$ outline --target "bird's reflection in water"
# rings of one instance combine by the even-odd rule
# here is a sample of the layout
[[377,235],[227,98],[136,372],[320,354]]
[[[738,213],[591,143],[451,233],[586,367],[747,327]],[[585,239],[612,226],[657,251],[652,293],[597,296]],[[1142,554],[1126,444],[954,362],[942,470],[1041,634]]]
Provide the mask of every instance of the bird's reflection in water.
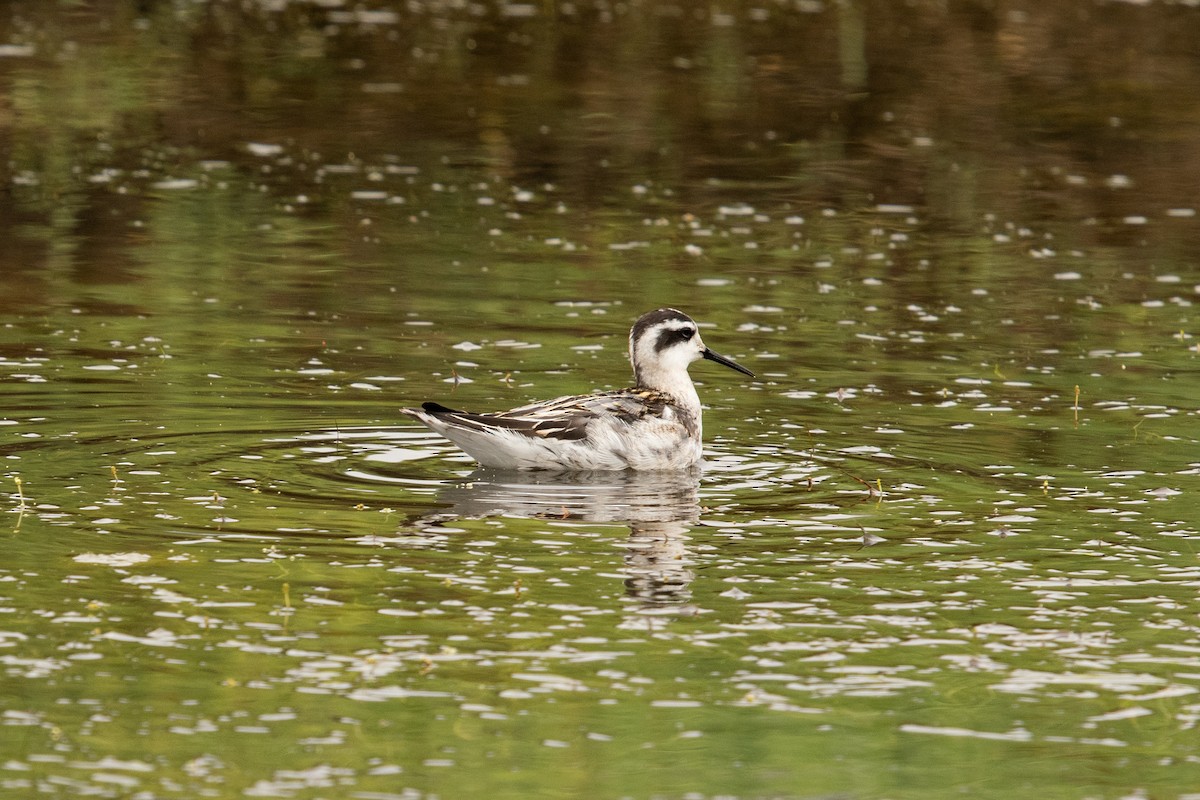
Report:
[[679,522],[631,523],[631,532],[624,558],[626,574],[625,586],[628,596],[642,604],[643,608],[684,613],[693,613],[691,586],[694,576],[692,559],[687,546],[687,526]]
[[691,583],[694,577],[687,533],[699,518],[699,470],[664,472],[514,472],[479,469],[458,483],[438,491],[438,501],[449,505],[436,516],[442,519],[508,516],[578,520],[583,522],[628,524],[631,530],[624,555],[627,596],[647,612],[691,613]]

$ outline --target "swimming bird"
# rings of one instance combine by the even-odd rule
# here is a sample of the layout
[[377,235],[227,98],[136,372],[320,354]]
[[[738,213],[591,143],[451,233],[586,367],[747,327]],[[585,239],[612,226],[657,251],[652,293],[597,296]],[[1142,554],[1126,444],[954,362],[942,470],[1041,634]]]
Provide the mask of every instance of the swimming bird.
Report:
[[629,337],[629,356],[636,380],[632,388],[551,399],[496,413],[473,413],[455,410],[428,401],[419,409],[400,409],[466,452],[481,465],[497,469],[604,470],[676,470],[691,467],[702,459],[702,408],[688,371],[689,364],[702,358],[714,361],[753,378],[755,374],[735,361],[709,349],[702,340],[695,320],[674,308],[663,308],[643,314],[632,326]]

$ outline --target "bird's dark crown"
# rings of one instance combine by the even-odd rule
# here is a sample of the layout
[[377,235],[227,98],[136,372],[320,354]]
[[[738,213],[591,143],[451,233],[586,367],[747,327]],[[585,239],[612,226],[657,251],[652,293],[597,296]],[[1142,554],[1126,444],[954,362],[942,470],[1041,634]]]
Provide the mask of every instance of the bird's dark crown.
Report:
[[[695,322],[687,315],[673,308],[662,308],[647,313],[640,317],[634,324],[631,331],[630,338],[633,343],[640,342],[649,330],[656,327],[666,328],[666,332],[679,331],[689,327],[694,333],[696,326]],[[660,351],[664,348],[676,342],[679,337],[667,336],[660,336],[655,345],[656,351]]]

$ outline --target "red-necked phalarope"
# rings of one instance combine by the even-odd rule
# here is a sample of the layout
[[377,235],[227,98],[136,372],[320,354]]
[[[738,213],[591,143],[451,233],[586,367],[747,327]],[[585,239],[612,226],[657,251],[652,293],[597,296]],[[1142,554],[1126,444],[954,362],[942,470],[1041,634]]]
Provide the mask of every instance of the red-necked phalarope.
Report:
[[709,359],[754,378],[752,372],[731,359],[713,352],[702,342],[695,321],[678,310],[664,307],[641,316],[630,329],[629,354],[634,370],[635,386],[629,389],[557,398],[495,413],[468,413],[427,402],[422,408],[401,410],[451,441],[485,467],[501,469],[610,470],[666,470],[692,467],[702,458],[702,413],[699,398],[688,372],[689,364],[701,358]]

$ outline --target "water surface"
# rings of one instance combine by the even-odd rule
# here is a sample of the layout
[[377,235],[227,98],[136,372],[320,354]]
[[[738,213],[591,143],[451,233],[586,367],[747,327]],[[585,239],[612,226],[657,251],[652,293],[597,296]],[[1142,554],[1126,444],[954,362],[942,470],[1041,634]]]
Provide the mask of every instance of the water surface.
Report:
[[[1200,783],[1197,474],[1196,187],[1200,180],[1196,9],[1164,3],[1038,8],[924,4],[542,4],[116,3],[10,7],[0,17],[4,210],[0,215],[0,430],[8,548],[0,573],[1,785],[12,796],[369,798],[494,797],[1190,797]],[[693,369],[706,410],[706,468],[693,475],[489,473],[396,411],[428,399],[483,410],[628,383],[627,328],[640,313],[669,303],[702,321],[706,342],[757,372],[755,381],[700,362]]]

